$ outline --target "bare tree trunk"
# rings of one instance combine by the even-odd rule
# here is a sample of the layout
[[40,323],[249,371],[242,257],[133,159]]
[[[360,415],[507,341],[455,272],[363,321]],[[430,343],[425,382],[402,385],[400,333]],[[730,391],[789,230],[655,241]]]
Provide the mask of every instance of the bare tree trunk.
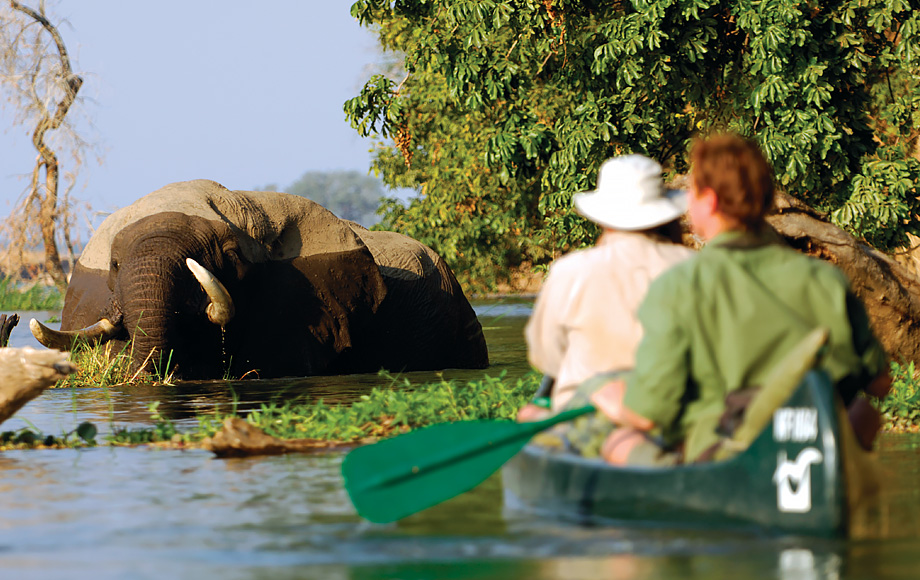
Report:
[[[39,154],[33,171],[32,188],[28,198],[40,201],[39,219],[45,255],[44,260],[45,271],[51,276],[56,286],[63,290],[67,285],[67,279],[62,266],[56,240],[56,226],[59,219],[58,210],[59,168],[57,155],[45,142],[45,134],[60,127],[64,120],[83,82],[81,77],[73,73],[67,50],[57,28],[49,22],[42,12],[38,12],[14,0],[10,0],[10,7],[27,15],[41,25],[51,36],[57,48],[59,62],[61,69],[59,76],[64,79],[64,93],[56,108],[53,115],[47,107],[42,107],[42,113],[33,134],[33,144]],[[45,182],[43,195],[38,189],[42,168],[45,172]]]
[[777,194],[777,212],[767,218],[769,223],[793,246],[804,252],[834,263],[847,275],[855,292],[865,305],[874,331],[886,350],[897,361],[920,361],[920,279],[906,267],[888,256],[862,243],[851,235],[828,222],[823,215],[788,195]]

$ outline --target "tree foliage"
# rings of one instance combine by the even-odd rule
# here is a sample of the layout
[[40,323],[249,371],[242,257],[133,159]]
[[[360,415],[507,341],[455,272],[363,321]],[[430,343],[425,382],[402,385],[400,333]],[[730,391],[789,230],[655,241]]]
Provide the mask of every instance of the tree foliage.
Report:
[[377,31],[382,48],[405,56],[402,76],[375,75],[344,108],[357,132],[396,144],[380,149],[374,163],[389,185],[421,188],[422,195],[407,208],[390,204],[383,224],[422,240],[446,255],[465,282],[494,283],[496,274],[523,262],[543,263],[555,253],[592,242],[596,229],[571,211],[571,194],[594,187],[598,166],[610,156],[637,151],[657,159],[671,172],[685,172],[688,145],[695,136],[730,130],[756,139],[773,163],[781,188],[832,216],[835,222],[883,249],[903,244],[907,233],[918,233],[917,182],[920,164],[914,157],[920,125],[920,12],[917,0],[846,0],[827,4],[801,0],[718,1],[704,0],[358,0],[351,14]]

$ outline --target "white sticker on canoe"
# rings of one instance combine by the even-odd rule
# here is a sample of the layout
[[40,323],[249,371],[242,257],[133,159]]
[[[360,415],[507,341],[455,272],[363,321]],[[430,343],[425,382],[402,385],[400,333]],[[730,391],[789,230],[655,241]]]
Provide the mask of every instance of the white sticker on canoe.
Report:
[[804,407],[785,407],[775,410],[773,418],[773,430],[774,440],[781,442],[789,441],[798,442],[807,442],[816,440],[818,435],[818,414],[816,408]]
[[794,460],[789,461],[785,451],[778,451],[777,467],[772,480],[777,485],[777,508],[782,512],[802,513],[810,511],[812,503],[811,482],[811,464],[820,464],[823,460],[822,452],[813,447],[807,447],[800,452]]

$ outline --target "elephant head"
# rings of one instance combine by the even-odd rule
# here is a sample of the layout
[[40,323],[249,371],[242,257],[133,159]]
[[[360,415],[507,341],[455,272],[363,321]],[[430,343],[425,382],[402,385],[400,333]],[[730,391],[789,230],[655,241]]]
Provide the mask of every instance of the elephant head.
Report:
[[386,294],[386,286],[369,250],[348,224],[306,198],[273,192],[233,192],[212,181],[200,180],[170,184],[109,216],[92,237],[76,264],[65,298],[61,331],[53,331],[32,320],[32,331],[45,346],[68,348],[75,337],[129,342],[134,365],[145,370],[175,370],[184,378],[213,378],[255,370],[263,377],[322,374],[328,371],[339,355],[352,347],[352,334],[366,332]]

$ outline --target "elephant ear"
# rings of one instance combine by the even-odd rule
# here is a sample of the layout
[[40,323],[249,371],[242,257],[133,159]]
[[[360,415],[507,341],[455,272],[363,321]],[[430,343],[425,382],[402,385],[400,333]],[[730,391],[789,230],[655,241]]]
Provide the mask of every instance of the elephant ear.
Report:
[[98,322],[101,318],[105,317],[111,320],[120,319],[120,313],[115,305],[114,295],[108,285],[109,269],[100,270],[88,268],[79,260],[75,266],[65,294],[65,304],[62,313],[61,330],[73,330],[87,327]]
[[379,331],[373,334],[374,342],[367,350],[367,357],[378,357],[392,368],[415,370],[438,368],[483,368],[488,366],[488,351],[481,325],[454,274],[444,260],[431,248],[405,235],[388,231],[371,231],[351,222],[351,227],[370,249],[387,286],[387,297],[377,314]]
[[373,321],[373,317],[387,294],[387,288],[369,250],[365,247],[356,250],[315,254],[307,258],[299,257],[291,263],[309,283],[320,306],[320,314],[310,326],[313,333],[322,344],[331,340],[335,353],[341,353],[355,346],[354,336],[361,336],[370,331]]
[[238,289],[239,302],[250,304],[245,308],[238,308],[236,316],[227,329],[228,350],[245,354],[245,358],[235,361],[257,369],[271,369],[269,376],[292,376],[336,373],[344,357],[350,358],[357,341],[370,332],[375,314],[387,291],[367,248],[357,250],[321,254],[253,265]]

